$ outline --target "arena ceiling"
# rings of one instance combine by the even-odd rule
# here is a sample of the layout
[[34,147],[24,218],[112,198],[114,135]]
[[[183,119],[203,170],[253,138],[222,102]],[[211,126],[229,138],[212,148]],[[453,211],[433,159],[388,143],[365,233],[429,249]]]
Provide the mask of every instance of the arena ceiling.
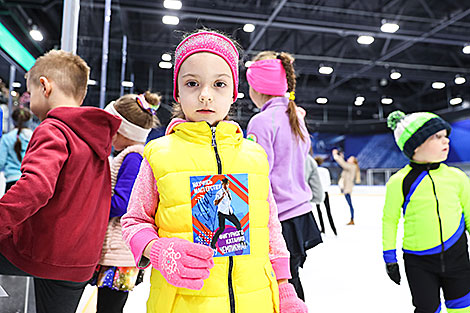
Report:
[[[385,130],[385,119],[389,112],[398,109],[408,112],[417,111],[435,111],[451,121],[470,116],[470,54],[464,54],[462,48],[470,42],[470,1],[434,0],[288,0],[237,0],[182,0],[181,10],[164,9],[163,0],[113,0],[112,5],[106,102],[116,98],[120,92],[123,35],[127,36],[127,60],[125,80],[134,79],[134,92],[140,92],[149,88],[162,94],[164,106],[158,111],[164,123],[169,121],[172,89],[172,70],[159,68],[162,54],[172,52],[179,41],[183,32],[205,27],[221,30],[237,39],[244,49],[243,59],[240,63],[242,76],[240,90],[245,96],[234,104],[234,118],[244,126],[256,110],[249,99],[244,64],[258,52],[266,49],[291,52],[296,58],[295,66],[298,77],[295,102],[307,110],[306,120],[311,131],[354,132],[377,132]],[[63,1],[35,0],[0,0],[0,19],[29,51],[34,57],[60,45]],[[104,0],[82,0],[80,4],[78,47],[77,53],[87,61],[92,69],[91,78],[99,84],[90,86],[86,105],[98,105],[102,56]],[[27,33],[33,23],[44,32],[43,42],[34,42]],[[394,33],[382,32],[381,25],[386,22],[396,22],[400,29]],[[161,22],[164,15],[175,15],[179,17],[179,25],[166,25]],[[373,36],[375,40],[369,45],[360,45],[356,39],[362,35]],[[332,67],[332,74],[319,74],[320,65]],[[252,33],[244,32],[243,26],[248,23],[256,26]],[[432,89],[432,83],[438,81],[446,84],[443,89]],[[400,71],[401,77],[395,81],[389,77],[392,71]],[[459,85],[453,80],[459,75],[468,80]],[[366,98],[360,106],[354,105],[357,96]],[[450,105],[451,99],[461,97],[462,103]],[[327,98],[327,104],[317,104],[317,98]],[[383,97],[393,99],[391,104],[382,104]]]

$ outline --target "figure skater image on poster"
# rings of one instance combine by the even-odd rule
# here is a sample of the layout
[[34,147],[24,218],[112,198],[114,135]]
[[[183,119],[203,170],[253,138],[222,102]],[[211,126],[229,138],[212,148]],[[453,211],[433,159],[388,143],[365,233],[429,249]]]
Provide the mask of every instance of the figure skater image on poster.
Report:
[[191,200],[193,220],[193,236],[194,242],[210,246],[214,251],[214,257],[220,257],[250,254],[249,225],[248,192],[248,174],[228,174],[226,175],[196,176],[190,177],[191,193]]

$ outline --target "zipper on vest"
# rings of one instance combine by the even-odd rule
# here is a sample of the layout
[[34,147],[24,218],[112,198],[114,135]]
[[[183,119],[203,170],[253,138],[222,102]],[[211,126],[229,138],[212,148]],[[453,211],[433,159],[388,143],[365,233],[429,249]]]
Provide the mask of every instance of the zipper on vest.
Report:
[[436,208],[438,217],[440,234],[441,247],[440,258],[441,268],[442,272],[445,272],[445,268],[444,255],[445,250],[443,238],[442,223],[440,215],[439,204],[439,202],[437,196],[434,182],[430,174],[429,168],[428,170],[428,175],[430,178],[432,183],[433,191],[436,202]]
[[[235,302],[233,286],[232,278],[233,266],[233,257],[229,256],[228,282],[229,301],[230,303],[230,313],[235,313]],[[219,153],[218,152],[215,133],[216,133],[216,127],[211,127],[212,137],[212,146],[214,149],[214,151],[217,163],[218,173],[219,175],[222,174],[222,165]]]
[[222,174],[222,166],[220,158],[217,147],[215,132],[216,132],[216,127],[211,127],[212,137],[212,146],[214,149],[216,160],[217,162],[218,174]]

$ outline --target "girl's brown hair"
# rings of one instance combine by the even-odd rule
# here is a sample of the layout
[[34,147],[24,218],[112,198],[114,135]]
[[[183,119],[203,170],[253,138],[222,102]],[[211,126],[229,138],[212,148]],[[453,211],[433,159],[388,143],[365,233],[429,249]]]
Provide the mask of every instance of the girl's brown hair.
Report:
[[[114,106],[118,113],[122,116],[127,120],[132,123],[143,128],[149,129],[161,125],[157,117],[157,116],[146,110],[137,103],[137,94],[128,94],[121,97],[115,102]],[[145,100],[151,105],[156,106],[160,104],[161,96],[155,93],[151,93],[149,90],[144,93]]]
[[19,106],[21,107],[16,108],[12,113],[12,118],[16,127],[18,128],[17,133],[17,139],[14,145],[14,150],[16,154],[19,161],[21,162],[22,160],[22,156],[21,152],[22,148],[22,145],[20,137],[21,131],[24,127],[26,122],[28,122],[31,118],[31,112],[28,108]]
[[[286,74],[287,83],[288,87],[287,92],[295,92],[296,84],[296,80],[295,71],[293,65],[294,60],[295,60],[291,54],[284,52],[278,53],[274,51],[263,51],[258,54],[253,60],[254,61],[269,59],[280,59]],[[293,134],[298,137],[303,141],[305,141],[306,137],[301,128],[299,120],[297,114],[297,107],[294,100],[289,100],[288,107],[286,112],[289,117],[289,123]]]

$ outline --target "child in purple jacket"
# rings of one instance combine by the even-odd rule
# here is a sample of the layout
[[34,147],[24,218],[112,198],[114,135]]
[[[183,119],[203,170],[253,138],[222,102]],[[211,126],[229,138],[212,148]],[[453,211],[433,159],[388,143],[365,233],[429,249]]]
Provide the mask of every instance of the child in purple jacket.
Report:
[[[250,86],[250,98],[261,111],[250,120],[247,129],[247,137],[261,145],[266,151],[270,168],[269,176],[274,197],[278,207],[279,216],[282,226],[282,232],[291,256],[290,265],[292,278],[288,281],[295,286],[299,298],[304,299],[303,291],[299,276],[299,267],[303,267],[306,257],[306,251],[322,242],[321,236],[311,211],[312,207],[309,202],[312,196],[311,191],[305,180],[305,161],[311,144],[308,132],[303,119],[294,101],[296,81],[293,64],[294,59],[290,54],[282,52],[265,51],[260,53],[253,59],[254,63],[247,69],[247,79]],[[284,96],[289,92],[289,98]]]

